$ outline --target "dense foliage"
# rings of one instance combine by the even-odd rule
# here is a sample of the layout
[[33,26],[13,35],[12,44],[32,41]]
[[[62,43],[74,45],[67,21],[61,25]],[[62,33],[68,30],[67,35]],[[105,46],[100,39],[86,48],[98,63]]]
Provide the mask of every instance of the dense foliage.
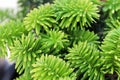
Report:
[[[40,2],[39,6],[31,10],[22,21],[16,20],[18,21],[11,21],[5,24],[0,26],[0,48],[1,52],[0,56],[5,56],[7,51],[6,47],[8,47],[11,53],[10,60],[16,62],[16,67],[17,72],[22,75],[15,80],[120,80],[120,49],[119,51],[120,45],[120,0],[104,0],[100,1],[96,0],[55,0],[51,3],[42,4],[40,3],[45,3],[41,0],[33,0],[33,2],[36,1]],[[23,10],[26,11],[28,10]]]

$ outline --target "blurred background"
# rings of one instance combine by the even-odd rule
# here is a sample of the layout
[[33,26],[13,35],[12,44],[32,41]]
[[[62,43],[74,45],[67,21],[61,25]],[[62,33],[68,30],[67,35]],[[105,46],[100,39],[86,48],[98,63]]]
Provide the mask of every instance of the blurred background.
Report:
[[16,10],[17,10],[18,4],[17,6],[17,1],[19,0],[0,0],[0,9],[4,9],[9,8]]
[[23,20],[23,19],[26,15],[29,11],[30,13],[30,9],[31,10],[36,7],[37,7],[42,4],[50,2],[48,3],[52,3],[54,1],[52,0],[0,0],[0,24],[4,24],[6,21],[20,19],[18,20]]

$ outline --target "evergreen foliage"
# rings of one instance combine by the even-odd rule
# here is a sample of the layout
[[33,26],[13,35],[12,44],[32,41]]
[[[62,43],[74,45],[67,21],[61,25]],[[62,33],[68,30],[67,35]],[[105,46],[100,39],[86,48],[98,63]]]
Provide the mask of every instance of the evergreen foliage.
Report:
[[36,80],[60,80],[60,78],[65,78],[71,76],[73,74],[73,70],[74,69],[70,68],[70,65],[61,59],[60,59],[57,57],[51,55],[47,56],[46,54],[46,56],[42,55],[40,59],[38,60],[37,61],[34,65],[33,63],[33,68],[31,72],[32,73],[33,73],[32,77]]
[[5,55],[6,51],[6,45],[10,46],[11,44],[12,46],[13,42],[15,39],[20,37],[22,35],[20,34],[27,33],[26,29],[24,27],[22,22],[18,20],[16,21],[10,21],[5,24],[0,26],[0,47],[2,51],[2,54],[3,52],[5,56],[6,54]]
[[[55,0],[51,5],[50,3],[44,4],[40,4],[46,2],[46,0],[43,1],[37,0],[30,1],[35,3],[36,5],[29,6],[29,12],[23,20],[24,21],[15,20],[17,21],[11,21],[5,24],[0,26],[0,56],[6,55],[7,50],[6,47],[10,50],[11,55],[9,60],[17,62],[15,67],[17,72],[22,75],[15,80],[120,80],[120,54],[119,50],[120,46],[120,19],[120,4],[119,6],[120,0],[109,0],[105,1],[105,0],[100,1],[94,0]],[[33,7],[39,6],[39,7],[33,9]],[[35,2],[39,2],[38,4]],[[25,10],[26,12],[27,6]],[[107,32],[107,34],[103,34]],[[30,4],[31,3],[25,3]]]
[[97,5],[94,4],[93,6],[93,2],[89,0],[56,0],[54,1],[55,5],[54,3],[55,11],[57,16],[57,20],[60,20],[60,22],[59,26],[62,28],[73,29],[73,28],[77,29],[82,28],[85,26],[86,27],[91,26],[90,24],[96,21],[95,20],[96,18],[97,20],[99,16],[98,13],[97,15],[98,11]]
[[110,31],[114,29],[120,28],[120,21],[117,19],[116,19],[110,18],[112,19],[107,19],[106,22],[107,28],[106,26],[105,30]]
[[88,30],[74,30],[70,33],[70,37],[71,39],[70,40],[74,43],[78,43],[79,41],[83,42],[86,41],[90,44],[98,45],[99,41],[98,43],[99,38],[98,35],[93,32],[91,32]]
[[44,30],[42,29],[43,27],[45,31],[46,30],[50,27],[56,27],[53,25],[57,23],[55,19],[55,15],[51,5],[49,4],[44,4],[46,5],[41,5],[37,10],[36,8],[29,13],[28,13],[26,18],[24,20],[24,24],[27,30],[29,31],[33,29],[35,29],[35,30],[38,35],[41,29]]
[[41,35],[42,37],[41,41],[42,47],[41,48],[43,52],[48,54],[51,53],[57,55],[55,54],[59,54],[59,50],[60,51],[63,49],[67,48],[69,45],[69,40],[67,39],[67,35],[63,32],[62,31],[58,31],[52,30],[53,31],[48,31],[48,33],[46,34]]
[[120,62],[119,64],[120,58],[119,48],[120,46],[120,40],[119,42],[120,38],[120,35],[119,37],[120,33],[120,28],[116,29],[115,29],[109,32],[107,36],[105,38],[103,42],[101,47],[103,52],[102,55],[103,55],[102,58],[104,62],[104,64],[102,68],[102,71],[103,69],[105,73],[114,74],[115,71],[119,77],[118,77],[118,80],[119,80],[120,76],[119,76],[120,74]]
[[[117,15],[117,18],[120,12],[120,5],[119,5],[120,4],[120,0],[116,0],[115,2],[114,0],[107,0],[106,3],[104,3],[104,8],[103,9],[104,12],[108,12],[109,16],[111,17],[113,15],[113,16],[116,16]],[[118,14],[118,15],[117,15]]]
[[37,57],[39,57],[41,52],[42,52],[40,49],[40,39],[38,38],[34,38],[36,37],[32,34],[28,34],[28,36],[26,36],[23,34],[21,38],[14,41],[14,46],[10,47],[12,55],[11,53],[11,60],[14,61],[15,59],[16,63],[17,72],[22,73],[24,69],[31,67],[34,62],[35,62]]
[[105,79],[103,77],[103,73],[101,73],[99,69],[101,68],[98,66],[97,66],[100,56],[99,56],[100,54],[96,47],[92,45],[90,45],[86,42],[79,42],[79,43],[74,45],[73,48],[69,48],[69,54],[66,55],[66,57],[71,64],[71,66],[77,69],[77,71],[78,75],[84,73],[82,78],[79,80],[87,80],[85,79],[94,80],[101,80]]

